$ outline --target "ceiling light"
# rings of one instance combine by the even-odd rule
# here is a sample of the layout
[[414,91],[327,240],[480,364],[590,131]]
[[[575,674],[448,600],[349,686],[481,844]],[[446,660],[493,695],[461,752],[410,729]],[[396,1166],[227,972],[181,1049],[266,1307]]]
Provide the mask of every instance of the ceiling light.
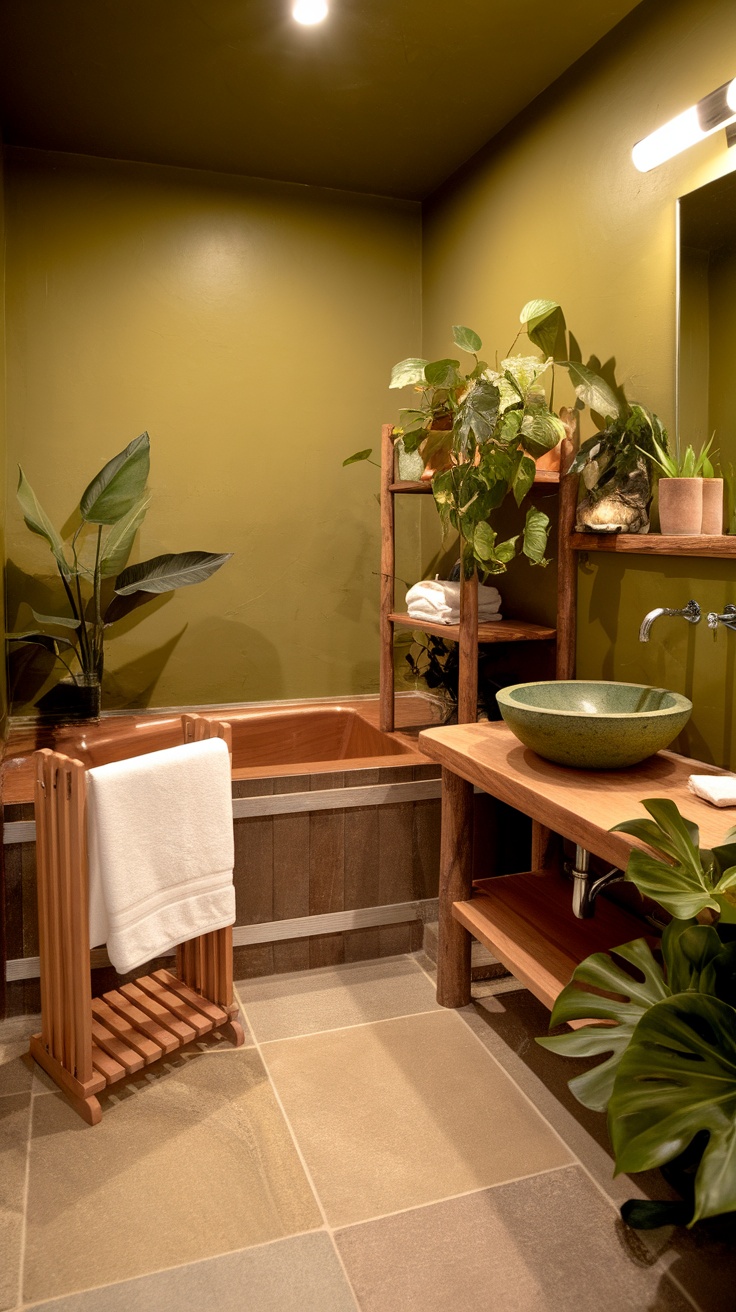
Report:
[[633,163],[640,172],[647,172],[722,128],[736,122],[736,78],[720,87],[702,99],[694,106],[677,116],[634,146],[632,152]]
[[299,23],[303,25],[314,25],[323,21],[328,13],[328,5],[326,0],[296,0],[292,9],[292,17]]

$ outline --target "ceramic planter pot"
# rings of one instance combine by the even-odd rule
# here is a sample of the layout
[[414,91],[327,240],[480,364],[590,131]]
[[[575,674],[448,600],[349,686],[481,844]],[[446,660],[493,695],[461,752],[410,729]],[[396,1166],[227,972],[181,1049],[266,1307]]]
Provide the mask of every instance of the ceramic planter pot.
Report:
[[402,481],[418,481],[422,479],[424,471],[424,462],[419,451],[407,452],[402,437],[396,443],[398,479]]
[[701,533],[705,535],[721,535],[723,531],[724,498],[723,493],[723,478],[708,478],[703,480],[703,504]]
[[659,482],[659,505],[660,529],[662,534],[668,536],[700,535],[702,530],[703,508],[703,478],[662,478]]

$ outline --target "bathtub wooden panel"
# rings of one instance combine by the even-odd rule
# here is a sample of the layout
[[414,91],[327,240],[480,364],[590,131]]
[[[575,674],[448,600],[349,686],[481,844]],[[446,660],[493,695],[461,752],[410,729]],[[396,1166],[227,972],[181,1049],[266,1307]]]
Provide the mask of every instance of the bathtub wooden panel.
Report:
[[[274,821],[273,846],[273,914],[275,920],[301,917],[309,914],[309,864],[310,818],[308,814],[300,815],[285,815]],[[304,938],[273,944],[273,963],[275,973],[309,969],[309,941]],[[310,791],[310,776],[304,775],[274,779],[274,793]]]
[[[314,813],[310,815],[309,864],[309,914],[321,914],[344,909],[345,814],[342,810],[326,813]],[[339,964],[344,960],[344,934],[314,936],[310,941],[309,968]],[[344,784],[344,772],[332,772],[311,778],[312,792],[321,787],[342,788]]]

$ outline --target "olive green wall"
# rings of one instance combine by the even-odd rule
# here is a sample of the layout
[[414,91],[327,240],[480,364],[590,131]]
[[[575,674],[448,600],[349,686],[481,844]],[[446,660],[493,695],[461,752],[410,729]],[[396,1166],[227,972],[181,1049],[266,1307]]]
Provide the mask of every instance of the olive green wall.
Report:
[[[732,0],[645,2],[424,207],[424,354],[431,358],[448,353],[450,324],[467,323],[480,332],[489,348],[507,348],[521,306],[533,296],[559,299],[585,356],[613,357],[629,397],[649,404],[671,425],[674,420],[676,325],[675,278],[675,198],[736,167],[736,151],[727,152],[723,132],[645,176],[631,165],[632,144],[736,74],[736,9]],[[579,570],[578,671],[580,675],[664,684],[694,697],[692,724],[679,739],[680,748],[706,760],[736,763],[735,679],[736,635],[665,618],[656,622],[648,646],[636,639],[641,618],[654,606],[681,606],[693,595],[707,611],[736,600],[734,562],[630,559],[625,562],[589,555]],[[528,590],[547,600],[549,577],[531,571]]]
[[[108,706],[173,705],[367,692],[377,688],[378,475],[369,465],[342,469],[344,456],[376,443],[388,408],[387,380],[392,362],[417,350],[420,333],[420,210],[414,203],[168,168],[12,149],[6,168],[8,425],[8,582],[10,623],[28,625],[27,600],[46,614],[54,606],[51,587],[29,582],[26,573],[51,576],[49,551],[24,528],[13,494],[19,460],[53,523],[63,524],[96,469],[146,427],[152,438],[151,504],[134,559],[192,548],[236,553],[210,581],[178,592],[122,622],[109,647]],[[411,520],[403,540],[410,570],[418,536]]]

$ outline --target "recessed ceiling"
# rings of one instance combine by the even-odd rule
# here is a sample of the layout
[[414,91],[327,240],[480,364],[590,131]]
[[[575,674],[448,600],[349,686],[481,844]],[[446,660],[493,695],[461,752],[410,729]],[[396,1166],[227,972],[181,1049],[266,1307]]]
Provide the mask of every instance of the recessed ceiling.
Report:
[[4,143],[246,174],[416,199],[424,198],[637,5],[631,0],[361,0],[331,0],[328,20],[316,27],[300,27],[290,17],[291,0],[3,0],[0,9],[0,116]]

